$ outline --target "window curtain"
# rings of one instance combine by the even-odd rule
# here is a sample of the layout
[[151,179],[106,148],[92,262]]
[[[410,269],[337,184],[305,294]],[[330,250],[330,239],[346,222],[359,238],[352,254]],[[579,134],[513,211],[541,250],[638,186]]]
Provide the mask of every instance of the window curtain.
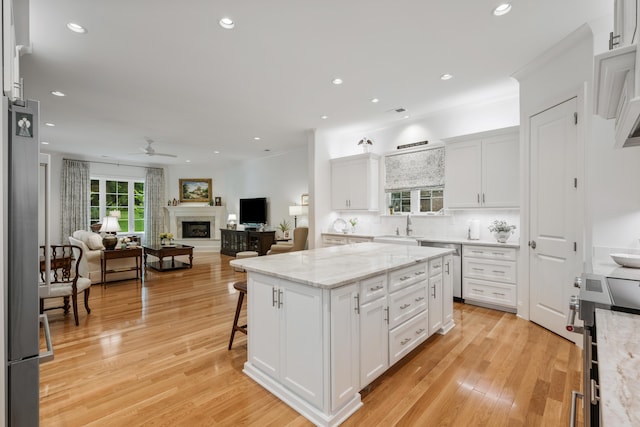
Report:
[[61,185],[61,242],[68,243],[68,238],[75,230],[89,230],[90,202],[90,169],[89,162],[77,160],[64,159],[62,168]]
[[444,186],[445,154],[444,146],[430,149],[405,153],[392,154],[385,156],[385,192],[405,190],[436,188]]
[[164,224],[164,217],[163,210],[165,194],[164,177],[164,170],[160,168],[146,168],[145,183],[145,228],[144,243],[150,245],[159,241],[159,234],[163,232]]

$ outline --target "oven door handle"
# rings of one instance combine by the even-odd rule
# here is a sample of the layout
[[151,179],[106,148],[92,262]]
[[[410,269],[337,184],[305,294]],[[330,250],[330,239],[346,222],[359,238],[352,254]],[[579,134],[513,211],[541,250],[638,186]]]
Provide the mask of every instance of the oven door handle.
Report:
[[576,296],[572,296],[571,301],[569,305],[569,311],[567,317],[566,326],[566,330],[570,332],[580,333],[584,333],[584,328],[580,326],[575,326],[575,320],[577,312],[579,309],[579,303]]
[[572,391],[571,402],[570,422],[569,425],[571,427],[575,427],[576,423],[576,402],[578,398],[582,399],[585,398],[583,394],[577,391],[574,390]]

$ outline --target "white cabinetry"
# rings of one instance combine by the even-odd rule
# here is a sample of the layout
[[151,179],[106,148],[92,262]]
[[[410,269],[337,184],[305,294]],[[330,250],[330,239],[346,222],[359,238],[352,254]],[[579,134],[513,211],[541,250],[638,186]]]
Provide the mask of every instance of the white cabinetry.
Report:
[[344,406],[360,391],[359,383],[359,366],[360,354],[358,324],[359,320],[357,312],[358,285],[352,284],[331,291],[331,348],[341,350],[331,352],[331,410],[335,411]]
[[519,203],[519,132],[517,127],[447,139],[446,152],[445,179],[446,184],[445,195],[445,205],[449,208],[498,207],[517,207]]
[[372,154],[363,154],[347,157],[331,159],[331,206],[333,210],[341,211],[350,210],[358,210],[375,211],[379,210],[378,201],[378,193],[379,185],[378,181],[379,167],[379,156]]
[[[613,34],[616,38],[612,43],[617,43],[617,47],[622,47],[637,42],[637,36],[636,31],[638,19],[637,0],[614,0],[614,25]],[[636,36],[636,40],[633,39],[634,35]]]
[[340,235],[336,234],[330,234],[322,233],[322,241],[323,247],[336,246],[357,243],[372,242],[374,238],[373,237],[359,236],[351,236],[347,234]]
[[429,321],[429,336],[442,328],[443,324],[443,277],[442,273],[443,267],[443,258],[439,258],[434,260],[429,261],[429,293],[428,297]]
[[251,322],[248,355],[249,361],[262,371],[307,401],[316,406],[323,406],[323,349],[322,340],[316,338],[323,336],[322,289],[280,280],[272,277],[255,274],[250,276],[248,286],[251,293],[248,310],[250,318],[260,318],[260,322]]
[[487,247],[481,246],[463,245],[462,267],[463,273],[463,294],[466,302],[479,304],[508,311],[516,311],[516,279],[517,275],[516,260],[516,248]]
[[448,331],[453,325],[453,304],[449,304],[448,301],[453,301],[453,255],[446,255],[443,259],[443,317],[443,322]]

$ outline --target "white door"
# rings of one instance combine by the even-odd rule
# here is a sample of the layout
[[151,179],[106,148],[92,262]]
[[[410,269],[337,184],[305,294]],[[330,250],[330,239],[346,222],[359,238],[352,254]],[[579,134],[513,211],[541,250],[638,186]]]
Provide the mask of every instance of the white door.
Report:
[[579,274],[580,264],[577,250],[578,238],[577,222],[578,214],[576,181],[577,177],[577,128],[575,117],[577,106],[576,97],[542,112],[530,118],[530,229],[531,247],[529,259],[530,265],[530,315],[532,321],[570,340],[576,340],[576,335],[566,331],[566,318],[574,277]]
[[442,292],[443,288],[443,283],[442,274],[437,275],[429,278],[428,295],[429,300],[428,309],[428,315],[429,321],[428,325],[429,329],[429,336],[439,331],[443,325],[443,296]]
[[[277,280],[265,276],[251,275],[248,281],[248,359],[255,367],[274,378],[279,378],[279,334],[280,314],[277,301]],[[259,323],[254,319],[262,319]]]
[[331,290],[331,336],[331,410],[336,411],[352,400],[359,390],[359,346],[358,325],[359,319],[357,311],[358,284],[352,284]]

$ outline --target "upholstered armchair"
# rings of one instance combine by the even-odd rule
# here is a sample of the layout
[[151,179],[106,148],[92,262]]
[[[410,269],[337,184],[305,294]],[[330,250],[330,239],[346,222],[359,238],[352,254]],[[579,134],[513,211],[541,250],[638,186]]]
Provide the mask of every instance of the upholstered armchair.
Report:
[[297,251],[303,250],[306,248],[308,233],[308,227],[296,227],[293,232],[293,243],[285,242],[280,242],[273,245],[271,247],[267,254],[268,255]]

